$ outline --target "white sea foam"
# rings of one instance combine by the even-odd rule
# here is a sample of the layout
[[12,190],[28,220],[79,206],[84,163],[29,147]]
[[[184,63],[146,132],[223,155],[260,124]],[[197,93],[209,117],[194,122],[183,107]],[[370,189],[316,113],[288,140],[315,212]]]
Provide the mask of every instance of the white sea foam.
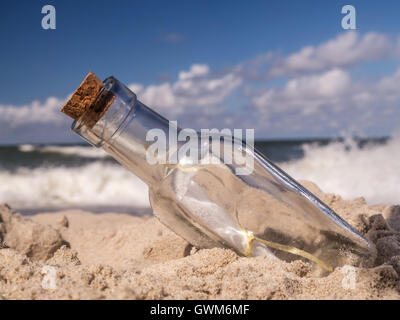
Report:
[[369,204],[400,204],[400,135],[397,135],[384,145],[373,145],[367,146],[361,149],[352,141],[340,142],[331,143],[325,146],[307,145],[303,146],[306,155],[302,159],[279,164],[281,167],[296,179],[301,179],[310,180],[319,185],[324,192],[335,193],[340,195],[346,199],[350,199],[361,196],[365,198]]
[[103,158],[108,157],[107,153],[103,149],[99,148],[95,148],[90,146],[37,146],[26,144],[18,147],[18,150],[22,152],[30,152],[35,151],[43,153],[49,153],[47,152],[55,153],[59,153],[65,155],[73,155],[88,158]]
[[31,152],[35,150],[35,146],[30,144],[23,144],[18,147],[18,150],[22,152]]
[[[93,160],[95,162],[78,167],[44,167],[31,169],[21,168],[13,172],[4,170],[0,172],[0,202],[6,202],[17,208],[89,206],[106,206],[149,207],[147,186],[127,170],[120,165]],[[388,204],[400,204],[400,134],[387,143],[383,145],[368,146],[361,149],[352,141],[330,143],[325,146],[320,146],[309,144],[303,146],[305,153],[304,158],[279,164],[279,166],[296,179],[310,180],[318,184],[325,192],[336,193],[347,199],[363,196],[371,204],[383,203]],[[19,151],[58,152],[62,154],[71,154],[92,158],[101,158],[107,156],[103,150],[84,146],[43,146],[21,145]]]
[[122,166],[104,163],[98,161],[81,167],[71,168],[62,167],[46,168],[42,167],[33,169],[21,168],[15,172],[5,171],[0,171],[0,202],[6,202],[15,207],[19,208],[89,206],[117,206],[148,207],[148,189],[146,185]]

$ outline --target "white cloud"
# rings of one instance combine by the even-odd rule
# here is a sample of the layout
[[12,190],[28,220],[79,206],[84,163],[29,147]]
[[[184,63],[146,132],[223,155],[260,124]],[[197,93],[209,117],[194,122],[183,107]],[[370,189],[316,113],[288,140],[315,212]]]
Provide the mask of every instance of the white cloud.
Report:
[[[194,64],[187,70],[180,71],[175,81],[164,81],[163,83],[146,85],[134,83],[129,86],[145,104],[173,120],[177,119],[186,125],[200,128],[225,126],[255,128],[259,135],[274,137],[299,133],[321,135],[326,133],[337,134],[343,130],[358,128],[374,128],[387,131],[396,126],[399,115],[400,91],[397,86],[400,81],[400,68],[392,75],[369,81],[352,81],[349,67],[363,61],[378,60],[388,56],[398,54],[392,52],[393,46],[400,47],[395,41],[391,44],[388,36],[371,32],[363,35],[353,32],[346,32],[317,46],[307,46],[285,58],[278,58],[276,53],[269,52],[225,70],[212,70],[207,64]],[[0,141],[26,142],[34,138],[38,140],[50,137],[54,140],[71,138],[67,135],[70,120],[58,111],[66,100],[51,97],[43,102],[35,101],[26,105],[17,106],[0,104]],[[267,81],[278,76],[286,76],[273,84]],[[267,80],[263,85],[249,80]]]
[[220,75],[216,75],[212,74],[208,65],[193,64],[188,71],[181,71],[176,82],[172,83],[168,82],[158,85],[150,85],[146,87],[140,84],[132,84],[128,87],[136,93],[139,99],[144,103],[148,105],[174,115],[184,112],[187,108],[200,107],[204,109],[208,109],[223,103],[225,98],[241,85],[242,79],[233,73],[229,73]]
[[399,82],[400,84],[400,68],[391,76],[382,78],[377,84],[377,89],[378,91],[382,96],[385,100],[393,101],[397,101],[400,97]]
[[42,103],[38,101],[34,101],[29,104],[20,106],[6,105],[0,105],[0,122],[8,125],[11,127],[15,127],[20,126],[25,124],[36,123],[60,123],[63,118],[59,111],[67,99],[60,99],[53,97],[48,97],[46,101]]
[[337,132],[344,131],[362,134],[368,129],[387,133],[399,126],[395,117],[400,117],[400,111],[398,107],[400,102],[400,90],[396,87],[400,79],[400,67],[393,75],[382,78],[375,82],[368,82],[362,81],[356,82],[351,79],[349,72],[341,69],[334,69],[317,74],[297,77],[286,82],[285,86],[278,88],[269,88],[248,94],[252,99],[253,105],[264,121],[264,127],[267,123],[270,128],[284,128],[288,131],[318,132],[322,136],[329,128]]
[[334,68],[341,68],[365,61],[371,61],[383,58],[391,54],[392,49],[394,49],[393,45],[388,36],[374,32],[369,32],[362,36],[356,32],[349,31],[340,34],[335,38],[316,46],[305,46],[298,52],[294,53],[283,59],[279,59],[272,64],[268,74],[271,76],[279,76],[302,73],[303,72],[316,72]]
[[262,112],[285,112],[295,110],[305,114],[309,114],[317,112],[321,108],[331,106],[339,102],[345,95],[349,93],[351,82],[349,74],[345,71],[338,69],[334,69],[327,72],[317,75],[298,77],[287,82],[284,88],[278,88],[268,89],[263,92],[256,95],[253,99],[253,104]]
[[205,76],[210,73],[210,69],[208,65],[203,65],[196,64],[192,65],[189,71],[181,71],[178,76],[179,80],[186,80],[194,78],[201,76]]

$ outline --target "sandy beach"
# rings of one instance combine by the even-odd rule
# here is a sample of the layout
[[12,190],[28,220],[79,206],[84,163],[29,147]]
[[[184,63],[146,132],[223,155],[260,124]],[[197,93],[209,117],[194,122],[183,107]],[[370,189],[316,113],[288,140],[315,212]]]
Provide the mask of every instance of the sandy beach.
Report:
[[[20,215],[3,203],[0,208],[0,299],[400,299],[399,277],[400,273],[400,206],[368,206],[362,197],[347,202],[334,194],[324,194],[314,183],[302,182],[306,186],[352,225],[375,243],[379,252],[375,265],[371,268],[355,268],[347,266],[337,268],[326,277],[317,277],[312,274],[312,265],[308,262],[298,260],[290,263],[265,257],[245,258],[237,255],[229,249],[199,249],[192,246],[162,225],[152,216],[138,217],[121,213],[96,214],[79,210],[71,210],[25,216]],[[347,279],[350,271],[354,277],[353,283]]]

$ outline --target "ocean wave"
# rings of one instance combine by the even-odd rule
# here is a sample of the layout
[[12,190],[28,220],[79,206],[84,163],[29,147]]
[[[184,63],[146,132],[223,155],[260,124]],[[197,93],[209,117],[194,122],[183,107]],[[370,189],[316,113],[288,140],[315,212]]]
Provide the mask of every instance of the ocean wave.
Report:
[[102,206],[116,206],[149,207],[148,194],[148,189],[145,183],[121,166],[98,161],[79,167],[70,168],[62,167],[43,167],[31,169],[25,168],[20,168],[13,172],[7,171],[0,171],[0,193],[0,202],[6,202],[17,208],[63,207]]
[[[57,152],[70,155],[92,158],[91,162],[77,167],[62,166],[26,168],[21,167],[11,171],[7,170],[0,170],[0,202],[7,202],[17,208],[66,207],[100,206],[149,207],[148,194],[148,188],[142,181],[118,164],[106,162],[100,159],[107,156],[103,150],[84,146],[44,146],[20,145],[19,150],[25,152],[40,151],[46,157],[45,152]],[[311,143],[303,144],[304,158],[278,163],[278,165],[296,179],[314,181],[324,192],[335,193],[346,199],[364,197],[369,204],[400,204],[400,134],[385,143],[367,145],[360,148],[355,141],[333,142],[323,146]]]
[[18,146],[18,150],[22,152],[31,152],[35,150],[35,146],[30,144],[25,144]]
[[349,140],[342,142],[333,142],[325,146],[318,146],[314,144],[303,145],[304,157],[299,160],[281,163],[280,166],[292,176],[296,179],[309,180],[314,182],[325,192],[340,194],[344,199],[350,199],[363,196],[369,204],[400,204],[400,135],[397,135],[384,144],[374,145],[367,145],[362,148],[358,147],[356,142]]
[[99,148],[95,148],[91,146],[37,146],[27,144],[18,146],[18,150],[22,152],[31,152],[36,151],[34,152],[49,153],[58,153],[64,155],[72,155],[87,158],[104,158],[109,156],[104,150]]

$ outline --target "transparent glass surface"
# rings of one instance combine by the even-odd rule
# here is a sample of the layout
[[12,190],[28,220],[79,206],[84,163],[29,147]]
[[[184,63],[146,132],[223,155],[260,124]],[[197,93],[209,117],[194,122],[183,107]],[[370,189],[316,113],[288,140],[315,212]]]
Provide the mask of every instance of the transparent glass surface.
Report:
[[[171,165],[159,163],[151,164],[147,161],[146,154],[151,142],[145,140],[148,130],[156,128],[164,132],[168,140],[171,133],[168,121],[137,100],[136,95],[114,78],[107,78],[104,89],[113,92],[116,97],[113,103],[97,124],[90,130],[85,124],[85,115],[73,123],[72,129],[95,146],[101,147],[127,168],[148,184],[150,201],[155,216],[164,224],[193,245],[201,248],[228,247],[245,256],[268,255],[286,260],[305,259],[313,261],[315,266],[323,272],[331,271],[333,267],[348,264],[354,265],[373,259],[376,250],[367,240],[316,197],[257,151],[243,142],[221,134],[215,134],[207,140],[198,141],[195,146],[201,151],[194,166],[192,157],[178,153],[183,143],[168,146],[166,151],[168,156],[177,152],[178,164]],[[232,153],[237,152],[252,158],[253,170],[249,175],[238,175],[235,170],[244,165],[235,162],[234,157],[232,163],[226,164],[226,153],[221,151],[217,152],[213,144],[221,140],[232,144]],[[207,155],[207,161],[203,161],[202,155]],[[208,161],[211,155],[213,162]]]

